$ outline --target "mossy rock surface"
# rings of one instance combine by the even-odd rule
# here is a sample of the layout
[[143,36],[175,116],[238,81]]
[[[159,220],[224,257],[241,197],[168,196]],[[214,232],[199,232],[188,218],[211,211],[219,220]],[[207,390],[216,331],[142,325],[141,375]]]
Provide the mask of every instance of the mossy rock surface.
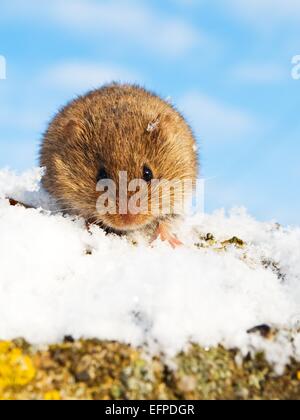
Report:
[[122,344],[113,342],[85,341],[74,342],[70,337],[65,343],[38,350],[32,347],[22,340],[11,342],[0,342],[0,399],[66,400],[75,399],[105,400],[131,399],[195,399],[199,400],[206,399],[216,400],[227,399],[241,400],[246,399],[300,399],[300,363],[291,362],[282,376],[277,376],[261,354],[253,358],[241,359],[236,351],[229,351],[221,347],[206,350],[198,346],[191,346],[189,350],[166,362],[163,357],[149,357],[144,351]]

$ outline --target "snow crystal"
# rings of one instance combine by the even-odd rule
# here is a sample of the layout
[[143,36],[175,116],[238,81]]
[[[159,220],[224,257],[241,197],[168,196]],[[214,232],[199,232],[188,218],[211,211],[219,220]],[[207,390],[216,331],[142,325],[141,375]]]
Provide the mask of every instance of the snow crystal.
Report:
[[[176,250],[158,241],[151,247],[142,241],[136,246],[130,240],[112,235],[106,236],[102,230],[95,226],[88,232],[83,221],[52,212],[53,203],[39,185],[43,170],[35,169],[19,176],[7,170],[0,171],[0,339],[10,339],[22,336],[33,343],[40,344],[60,341],[65,336],[117,340],[135,345],[147,344],[152,349],[171,355],[181,350],[191,341],[206,347],[222,344],[228,347],[238,347],[245,353],[254,349],[264,349],[270,360],[282,368],[291,356],[300,357],[300,338],[298,334],[300,321],[300,228],[284,228],[274,223],[260,223],[249,216],[245,210],[233,210],[229,216],[220,211],[212,215],[195,215],[181,227],[180,238],[186,245]],[[274,341],[267,341],[256,335],[248,335],[247,330],[265,323],[284,332]],[[246,242],[245,248],[232,245],[222,249],[204,246],[202,240],[210,232],[220,243],[235,236]],[[7,196],[35,206],[37,210],[9,206]]]

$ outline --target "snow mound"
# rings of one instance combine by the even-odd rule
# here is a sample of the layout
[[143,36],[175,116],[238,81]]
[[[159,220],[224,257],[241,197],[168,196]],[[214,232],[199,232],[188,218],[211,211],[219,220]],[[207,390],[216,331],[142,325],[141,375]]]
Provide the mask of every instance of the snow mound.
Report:
[[[75,220],[53,211],[54,204],[40,187],[41,169],[34,169],[19,176],[7,170],[0,171],[0,339],[23,337],[35,344],[58,342],[66,336],[122,341],[136,346],[146,344],[156,350],[171,355],[181,350],[191,341],[206,347],[222,344],[228,347],[238,347],[244,352],[254,349],[265,349],[270,360],[280,367],[287,363],[290,357],[300,357],[300,337],[298,333],[300,316],[300,228],[283,228],[273,223],[261,223],[248,216],[245,210],[235,210],[228,217],[221,211],[211,215],[197,215],[189,219],[181,229],[180,236],[186,246],[176,250],[158,241],[151,247],[138,238],[138,246],[128,239],[105,235],[101,228],[95,227],[88,233],[82,220]],[[262,324],[267,324],[281,331],[275,340],[265,340],[257,335],[248,334],[247,330]],[[38,210],[9,206],[7,196],[37,206]],[[236,236],[246,242],[244,246],[220,246],[221,242]],[[209,234],[217,239],[208,246],[205,238]]]

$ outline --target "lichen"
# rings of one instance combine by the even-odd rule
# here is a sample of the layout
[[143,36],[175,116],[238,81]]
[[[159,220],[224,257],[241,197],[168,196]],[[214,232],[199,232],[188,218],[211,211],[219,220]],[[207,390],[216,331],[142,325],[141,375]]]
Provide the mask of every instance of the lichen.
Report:
[[10,389],[14,392],[11,393],[17,392],[18,389],[26,386],[34,379],[36,372],[33,362],[30,356],[24,353],[22,349],[17,347],[11,342],[0,342],[0,398],[4,397],[6,392]]
[[61,400],[61,395],[59,391],[54,390],[52,391],[46,392],[44,395],[44,400],[49,401],[54,401]]
[[203,248],[210,248],[215,251],[218,252],[225,251],[231,246],[235,247],[239,249],[243,249],[245,248],[247,244],[241,239],[237,237],[233,237],[227,240],[221,241],[217,240],[214,235],[210,234],[212,233],[208,233],[205,235],[200,235],[199,238],[199,242],[195,242],[195,247],[200,249]]
[[0,399],[19,400],[23,399],[40,400],[117,400],[121,399],[132,400],[157,400],[172,399],[223,400],[300,399],[300,364],[292,361],[282,376],[276,375],[272,367],[266,361],[263,354],[258,354],[254,357],[248,356],[244,359],[237,350],[227,350],[222,347],[207,349],[194,345],[171,360],[167,359],[163,356],[151,356],[145,353],[145,349],[136,349],[117,342],[100,342],[95,340],[83,341],[74,341],[69,337],[65,343],[51,346],[42,350],[35,349],[19,340],[13,343],[0,342]]

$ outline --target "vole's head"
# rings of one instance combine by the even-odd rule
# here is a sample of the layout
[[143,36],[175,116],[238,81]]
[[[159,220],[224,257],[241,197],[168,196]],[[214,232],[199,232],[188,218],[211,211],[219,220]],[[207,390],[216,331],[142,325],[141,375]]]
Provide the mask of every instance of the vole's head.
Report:
[[[197,158],[195,150],[195,141],[190,129],[180,114],[159,98],[139,88],[127,86],[113,86],[92,93],[73,102],[57,115],[51,124],[46,134],[41,153],[41,163],[47,170],[43,183],[46,188],[68,212],[80,215],[92,222],[97,222],[114,231],[126,231],[138,229],[150,224],[165,214],[174,214],[177,200],[188,192],[181,189],[184,181],[188,181],[183,188],[187,189],[195,181],[197,174]],[[174,193],[178,185],[179,198]]]

